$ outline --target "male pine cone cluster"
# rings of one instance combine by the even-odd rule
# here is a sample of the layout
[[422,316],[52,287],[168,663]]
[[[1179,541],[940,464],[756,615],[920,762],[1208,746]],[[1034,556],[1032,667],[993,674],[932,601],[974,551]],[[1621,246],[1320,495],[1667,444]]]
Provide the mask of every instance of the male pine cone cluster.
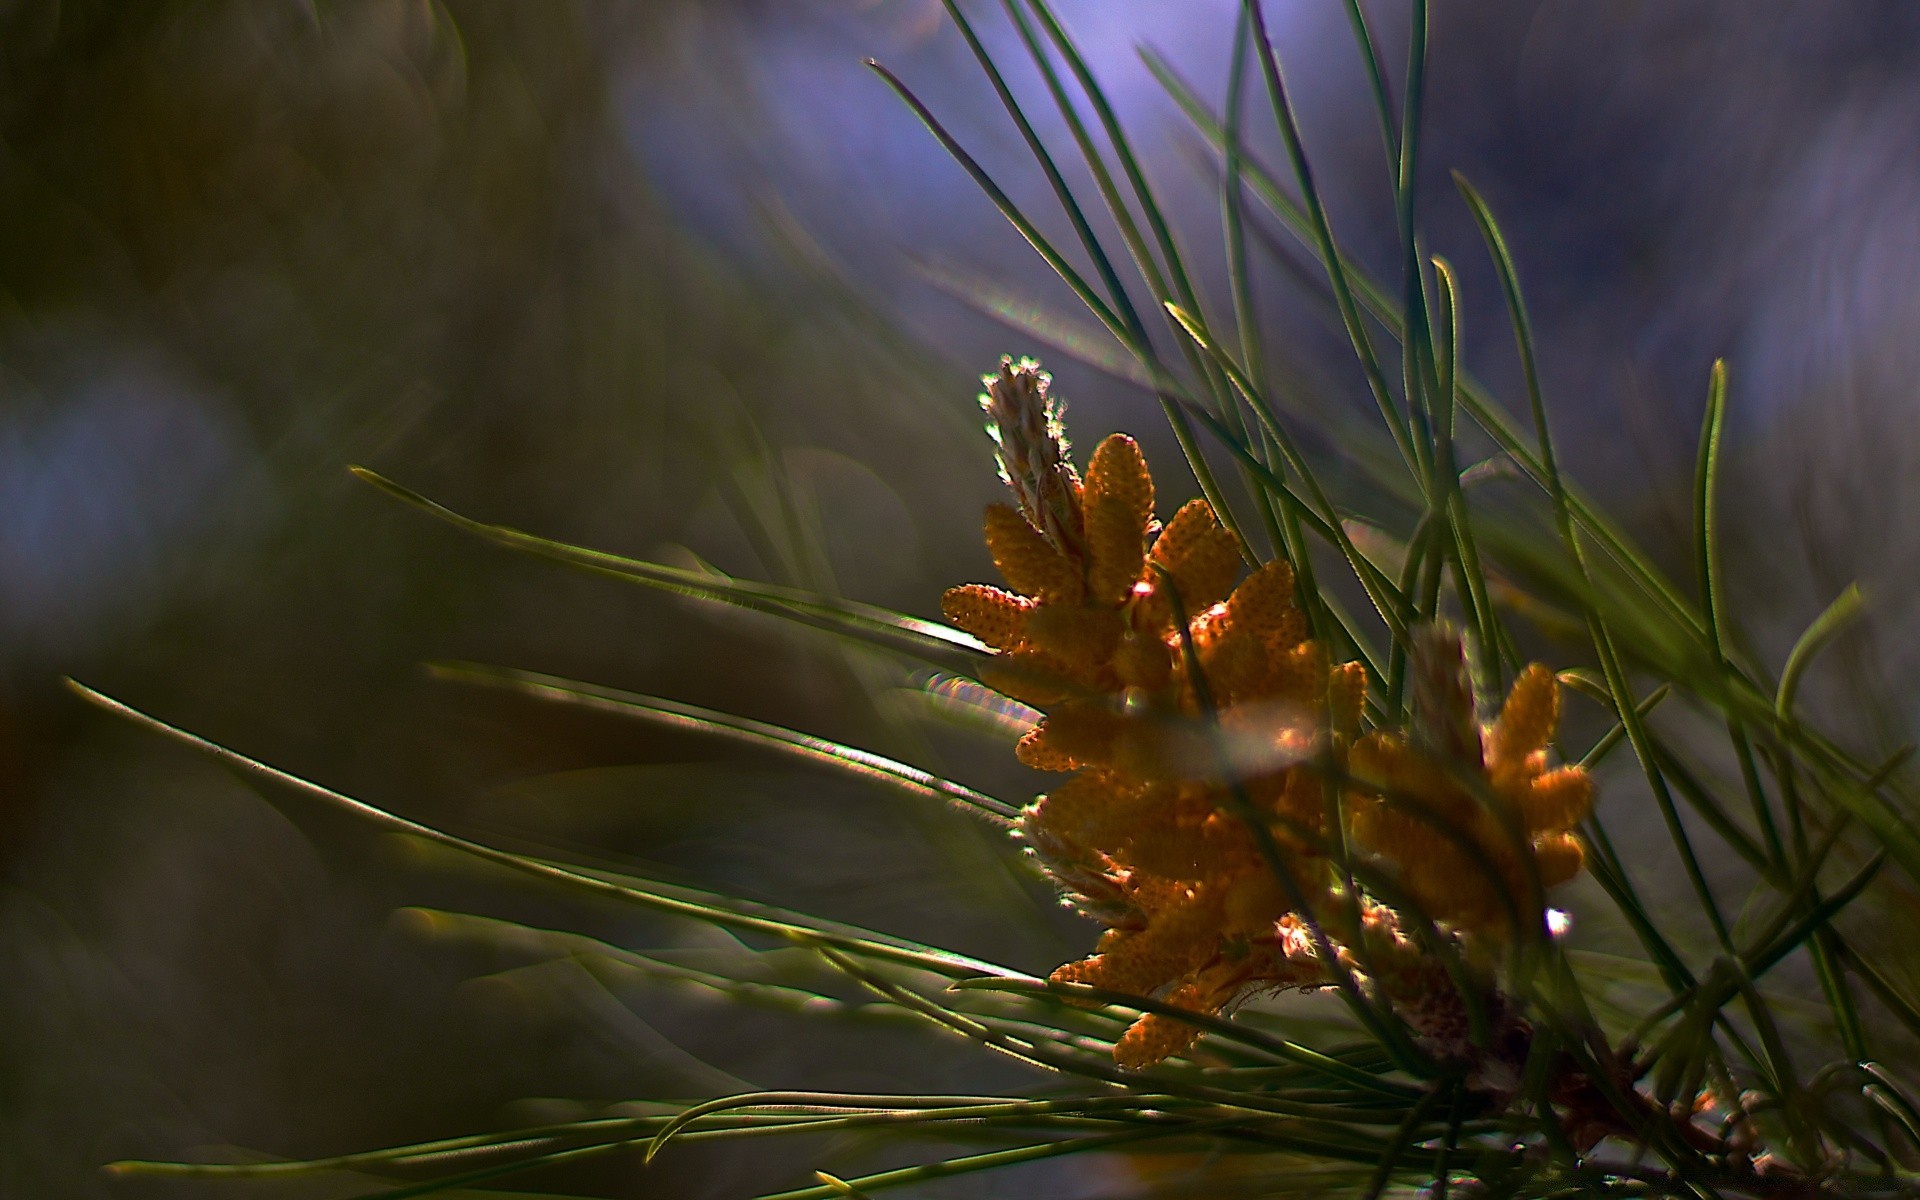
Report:
[[[1032,361],[1004,361],[982,397],[1005,479],[1018,503],[987,509],[986,543],[1010,590],[972,583],[947,592],[945,615],[998,653],[989,683],[1045,713],[1016,749],[1026,765],[1072,776],[1025,810],[1020,833],[1074,903],[1109,926],[1092,957],[1060,967],[1052,978],[1158,999],[1176,1008],[1212,1016],[1259,990],[1323,986],[1330,978],[1307,928],[1338,927],[1324,848],[1330,813],[1346,812],[1347,833],[1378,859],[1430,918],[1466,930],[1499,928],[1526,873],[1511,826],[1516,819],[1543,885],[1561,881],[1579,869],[1579,847],[1565,832],[1585,814],[1591,791],[1577,767],[1546,771],[1543,748],[1557,719],[1557,684],[1544,667],[1524,673],[1499,721],[1445,757],[1425,739],[1361,728],[1367,679],[1361,663],[1333,664],[1294,603],[1294,576],[1285,561],[1267,562],[1240,581],[1241,547],[1203,499],[1185,504],[1162,529],[1154,516],[1154,483],[1136,442],[1116,433],[1096,448],[1083,481],[1073,467],[1047,377]],[[1128,1030],[1113,1051],[1121,1065],[1143,1067],[1189,1048],[1200,1032],[1192,1023],[1148,1013]],[[1487,797],[1518,814],[1505,824],[1488,811]]]

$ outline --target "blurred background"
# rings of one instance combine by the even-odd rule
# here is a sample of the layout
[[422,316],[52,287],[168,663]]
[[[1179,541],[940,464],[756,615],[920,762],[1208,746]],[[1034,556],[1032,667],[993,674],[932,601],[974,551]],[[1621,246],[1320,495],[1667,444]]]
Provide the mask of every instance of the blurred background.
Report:
[[[1127,428],[1162,466],[1162,512],[1190,493],[1152,400],[1107,369],[1097,342],[1073,358],[980,310],[1073,313],[1071,297],[860,60],[875,55],[907,80],[1018,200],[1045,207],[1045,184],[934,0],[477,3],[404,0],[0,0],[0,946],[0,1196],[206,1195],[98,1173],[118,1157],[327,1154],[497,1127],[622,1100],[770,1087],[990,1089],[1013,1070],[964,1051],[914,1059],[727,1009],[703,993],[593,975],[538,939],[468,935],[410,910],[452,908],[639,945],[699,947],[701,935],[582,905],[390,838],[89,710],[60,687],[67,674],[263,760],[401,812],[512,847],[574,854],[860,922],[1038,971],[1085,951],[1093,933],[1007,871],[996,836],[953,815],[696,739],[428,679],[421,664],[450,657],[528,667],[740,712],[907,758],[1019,800],[1035,791],[1000,739],[939,722],[903,671],[829,642],[512,555],[407,512],[345,474],[362,462],[474,516],[593,546],[832,591],[931,617],[946,585],[990,576],[977,518],[997,487],[972,396],[1001,353],[1038,353],[1055,371],[1078,444]],[[1813,688],[1884,752],[1913,725],[1920,462],[1911,381],[1920,376],[1920,13],[1902,0],[1491,0],[1435,7],[1428,203],[1434,246],[1462,267],[1469,362],[1510,400],[1518,377],[1495,283],[1445,172],[1465,170],[1505,220],[1535,307],[1550,395],[1577,473],[1682,572],[1692,461],[1711,359],[1733,360],[1728,562],[1751,645],[1770,663],[1847,581],[1861,579],[1873,606]],[[1236,6],[1060,0],[1200,263],[1220,264],[1215,166],[1135,56],[1149,42],[1218,104]],[[1383,273],[1396,255],[1378,131],[1339,4],[1281,0],[1270,17],[1343,238]],[[737,1196],[792,1183],[832,1152],[796,1143],[763,1152],[612,1161],[548,1184],[616,1195]],[[1264,270],[1269,349],[1300,387],[1338,408],[1363,401],[1337,328],[1284,260]],[[966,1187],[1125,1195],[1126,1170],[1080,1166]],[[1025,96],[1045,98],[995,4],[966,3]],[[1401,4],[1371,6],[1389,51],[1405,45]]]

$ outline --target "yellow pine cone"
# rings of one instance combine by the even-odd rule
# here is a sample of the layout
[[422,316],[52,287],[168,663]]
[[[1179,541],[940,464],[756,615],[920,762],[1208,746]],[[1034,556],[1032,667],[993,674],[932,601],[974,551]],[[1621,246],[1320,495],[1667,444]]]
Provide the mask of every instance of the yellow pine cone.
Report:
[[1204,963],[1216,953],[1220,898],[1205,885],[1180,886],[1163,883],[1140,887],[1135,898],[1148,914],[1142,929],[1111,931],[1102,941],[1099,953],[1056,970],[1051,978],[1063,982],[1080,982],[1113,990],[1146,995],[1155,992]]
[[[1527,913],[1529,887],[1526,854],[1543,887],[1555,886],[1576,875],[1585,861],[1579,841],[1569,832],[1591,810],[1592,785],[1585,771],[1574,765],[1547,771],[1545,749],[1558,722],[1558,683],[1550,670],[1536,663],[1518,677],[1496,721],[1480,731],[1481,761],[1478,786],[1457,778],[1441,760],[1398,733],[1375,731],[1352,747],[1349,771],[1366,790],[1351,799],[1350,817],[1354,839],[1397,873],[1400,883],[1431,918],[1471,931],[1504,931],[1513,912]],[[1522,840],[1517,845],[1508,822],[1517,822]]]
[[1350,738],[1358,735],[1365,708],[1365,697],[1368,683],[1365,666],[1358,662],[1349,662],[1330,669],[1328,684],[1328,704],[1329,724],[1335,733]]
[[1086,477],[1083,494],[1089,599],[1096,605],[1117,606],[1124,602],[1141,576],[1145,559],[1145,539],[1152,520],[1154,486],[1146,464],[1134,439],[1116,433],[1097,446]]
[[1084,674],[1095,675],[1108,670],[1124,630],[1124,617],[1117,609],[1088,608],[1044,605],[1034,608],[1025,624],[1024,636],[1036,648],[1053,656]]
[[1022,645],[1012,651],[1001,654],[981,672],[981,682],[1008,696],[1027,704],[1043,708],[1061,702],[1074,693],[1080,685],[1070,667],[1052,656],[1030,646]]
[[[1170,1016],[1150,1013],[1143,1015],[1130,1026],[1113,1048],[1116,1064],[1129,1069],[1143,1069],[1189,1049],[1201,1036],[1202,1030],[1196,1025]],[[1191,1011],[1203,1011],[1204,999],[1198,984],[1187,984],[1165,997],[1168,1004]]]
[[1127,629],[1114,653],[1113,666],[1119,681],[1123,686],[1142,689],[1147,692],[1156,692],[1166,687],[1172,678],[1176,651],[1167,637],[1154,629]]
[[1536,834],[1564,832],[1571,829],[1591,811],[1593,795],[1592,780],[1579,766],[1565,766],[1526,779],[1519,795],[1520,810],[1526,827]]
[[1144,810],[1163,798],[1160,790],[1129,784],[1108,771],[1088,770],[1079,773],[1032,804],[1022,813],[1021,832],[1031,841],[1045,839],[1108,855],[1120,849],[1145,818]]
[[1537,870],[1543,887],[1553,887],[1572,879],[1584,866],[1584,850],[1578,839],[1570,833],[1559,833],[1544,838],[1536,843],[1534,851]]
[[[1360,663],[1333,664],[1294,601],[1295,578],[1287,562],[1264,563],[1239,582],[1242,548],[1204,499],[1185,504],[1155,537],[1153,478],[1136,443],[1120,434],[1101,442],[1080,480],[1037,366],[1024,363],[989,386],[989,413],[1002,440],[1002,465],[1021,505],[988,508],[985,540],[1009,588],[957,586],[942,599],[946,616],[996,652],[982,680],[1044,712],[1015,750],[1022,763],[1069,776],[1023,812],[1018,830],[1070,901],[1108,926],[1093,955],[1055,970],[1053,978],[1148,997],[1198,1014],[1217,1015],[1260,990],[1325,986],[1331,977],[1306,926],[1316,918],[1352,970],[1381,969],[1377,982],[1400,1008],[1435,978],[1429,952],[1399,933],[1399,917],[1363,892],[1364,922],[1354,927],[1323,854],[1330,813],[1324,761],[1352,779],[1340,785],[1350,834],[1427,914],[1461,931],[1500,932],[1524,896],[1530,867],[1547,887],[1577,875],[1584,858],[1573,829],[1592,806],[1592,783],[1578,767],[1548,768],[1546,748],[1558,720],[1558,683],[1544,666],[1522,672],[1493,723],[1479,725],[1458,637],[1439,627],[1418,632],[1413,733],[1385,728],[1362,736],[1368,678]],[[1199,1030],[1176,1017],[1144,1014],[1114,1046],[1117,1062],[1138,1069],[1191,1049]],[[1274,878],[1252,819],[1263,824],[1294,875],[1294,893]],[[1459,1007],[1455,996],[1421,1019],[1441,1036]],[[1369,954],[1355,959],[1347,940],[1364,939]],[[1173,622],[1176,595],[1187,626]]]
[[1503,765],[1522,763],[1530,754],[1545,747],[1557,726],[1559,714],[1558,681],[1544,664],[1534,663],[1524,670],[1512,685],[1498,719],[1484,739],[1489,770],[1499,773]]
[[1034,608],[1033,601],[988,585],[970,584],[949,589],[942,597],[942,611],[949,620],[993,649],[1006,651],[1018,648],[1024,637],[1028,618]]
[[1070,700],[1059,705],[1019,742],[1017,752],[1022,762],[1039,770],[1067,770],[1108,765],[1113,760],[1115,742],[1122,734],[1124,718],[1098,702]]
[[1182,787],[1173,803],[1157,805],[1113,854],[1115,861],[1161,878],[1197,884],[1213,883],[1260,863],[1257,844],[1244,822],[1235,816],[1214,810],[1212,798]]
[[1279,644],[1283,649],[1304,640],[1306,633],[1305,620],[1293,604],[1294,575],[1290,565],[1283,560],[1275,560],[1259,567],[1235,588],[1227,601],[1227,615],[1234,628],[1265,644]]
[[1237,539],[1218,522],[1210,505],[1203,499],[1192,500],[1181,508],[1154,542],[1151,559],[1170,576],[1185,612],[1192,617],[1226,597],[1241,566]]
[[1084,593],[1084,584],[1077,566],[1012,507],[1002,504],[988,506],[985,517],[985,541],[996,565],[1013,590],[1043,601],[1072,604],[1079,602]]

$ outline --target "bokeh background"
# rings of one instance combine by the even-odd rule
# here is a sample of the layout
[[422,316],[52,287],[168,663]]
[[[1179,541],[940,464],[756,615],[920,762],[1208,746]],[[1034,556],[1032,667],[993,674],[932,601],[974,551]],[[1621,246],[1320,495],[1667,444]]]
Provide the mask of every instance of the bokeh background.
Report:
[[[1071,314],[1071,298],[859,60],[876,55],[916,88],[1018,199],[1043,204],[1044,184],[932,0],[476,3],[399,0],[0,1],[0,947],[0,1196],[202,1196],[207,1190],[103,1177],[105,1161],[234,1152],[303,1157],[490,1128],[617,1101],[771,1086],[987,1089],[1012,1069],[964,1051],[929,1056],[731,1011],[702,993],[593,974],[539,939],[477,936],[424,920],[413,906],[464,910],[641,945],[697,946],[699,935],[584,906],[383,836],[88,709],[60,687],[68,674],[259,758],[405,813],[516,847],[572,853],[882,927],[1037,970],[1083,951],[1092,934],[1014,877],[989,832],[874,791],[690,738],[429,680],[420,664],[454,657],[546,670],[737,711],[913,759],[1016,798],[1032,792],[999,739],[941,721],[907,674],[830,642],[514,556],[408,513],[345,474],[360,461],[470,513],[568,540],[832,591],[930,616],[945,585],[989,576],[976,520],[995,489],[973,381],[1003,353],[1038,353],[1054,368],[1081,445],[1120,427],[1143,435],[1169,500],[1187,494],[1152,401],[1122,380],[979,311],[997,304]],[[1684,568],[1689,475],[1710,360],[1733,360],[1728,562],[1747,639],[1770,662],[1847,581],[1862,580],[1873,607],[1811,688],[1872,748],[1897,745],[1915,714],[1920,286],[1920,11],[1904,0],[1488,0],[1435,7],[1428,206],[1435,247],[1462,266],[1470,362],[1509,397],[1517,374],[1496,290],[1445,171],[1465,170],[1506,220],[1535,306],[1551,397],[1577,472],[1677,569]],[[1198,262],[1219,265],[1214,168],[1134,54],[1150,42],[1218,102],[1234,4],[1059,3],[1115,97]],[[1338,4],[1279,0],[1270,15],[1343,238],[1381,269],[1395,256],[1377,129]],[[792,1144],[744,1155],[692,1154],[528,1182],[622,1195],[751,1195],[858,1148]],[[1288,266],[1264,269],[1268,346],[1299,386],[1337,408],[1360,398],[1337,328]],[[965,1188],[1125,1195],[1129,1168],[1080,1164]],[[993,3],[965,5],[1012,63],[1019,49]],[[1371,5],[1389,50],[1404,45],[1401,4]]]

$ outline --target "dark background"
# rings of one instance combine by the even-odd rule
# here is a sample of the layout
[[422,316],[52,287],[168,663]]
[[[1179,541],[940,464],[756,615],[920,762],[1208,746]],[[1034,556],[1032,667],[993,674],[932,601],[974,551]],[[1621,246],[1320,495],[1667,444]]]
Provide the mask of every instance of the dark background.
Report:
[[[344,472],[361,461],[471,514],[586,544],[829,590],[931,616],[946,585],[989,576],[976,520],[996,489],[972,394],[1000,353],[1040,353],[1055,369],[1082,447],[1117,427],[1141,433],[1160,469],[1164,512],[1191,491],[1147,397],[978,313],[931,279],[973,278],[1071,315],[1071,298],[859,60],[875,54],[910,81],[1019,200],[1044,204],[1044,186],[936,4],[921,0],[695,3],[0,2],[0,1146],[0,1196],[231,1194],[102,1177],[100,1163],[221,1151],[310,1156],[489,1128],[629,1098],[708,1095],[749,1086],[983,1089],[1010,1070],[959,1049],[932,1057],[739,1014],[695,993],[598,979],[549,949],[435,928],[406,906],[467,910],[649,946],[703,936],[573,902],[376,833],[88,709],[61,688],[67,674],[266,761],[416,817],[524,849],[557,849],[883,927],[1038,971],[1084,950],[1092,934],[1012,878],[990,833],[882,793],[694,739],[428,680],[420,663],[463,657],[556,672],[746,713],[917,760],[1018,799],[1032,792],[1001,741],[931,721],[908,675],[828,642],[512,555],[406,512]],[[1850,579],[1868,587],[1872,615],[1809,688],[1868,746],[1892,747],[1912,723],[1920,341],[1920,11],[1901,0],[1486,0],[1436,6],[1426,207],[1435,246],[1462,267],[1470,362],[1511,401],[1517,373],[1494,282],[1446,170],[1472,175],[1506,222],[1535,306],[1551,399],[1575,468],[1675,570],[1685,570],[1688,478],[1711,359],[1733,360],[1728,562],[1745,633],[1769,662]],[[1234,5],[1060,4],[1116,98],[1197,262],[1218,268],[1218,209],[1206,161],[1132,51],[1151,41],[1218,102]],[[1271,17],[1343,239],[1381,270],[1395,255],[1377,130],[1338,5],[1287,1]],[[791,1142],[766,1153],[610,1163],[564,1182],[621,1195],[737,1195],[803,1180],[819,1149]],[[1336,407],[1361,399],[1338,337],[1283,269],[1262,288],[1271,348],[1302,386]],[[1008,1178],[1055,1195],[1128,1191],[1124,1164]],[[995,47],[1019,60],[994,5],[967,4]],[[1394,54],[1404,10],[1372,6]]]

